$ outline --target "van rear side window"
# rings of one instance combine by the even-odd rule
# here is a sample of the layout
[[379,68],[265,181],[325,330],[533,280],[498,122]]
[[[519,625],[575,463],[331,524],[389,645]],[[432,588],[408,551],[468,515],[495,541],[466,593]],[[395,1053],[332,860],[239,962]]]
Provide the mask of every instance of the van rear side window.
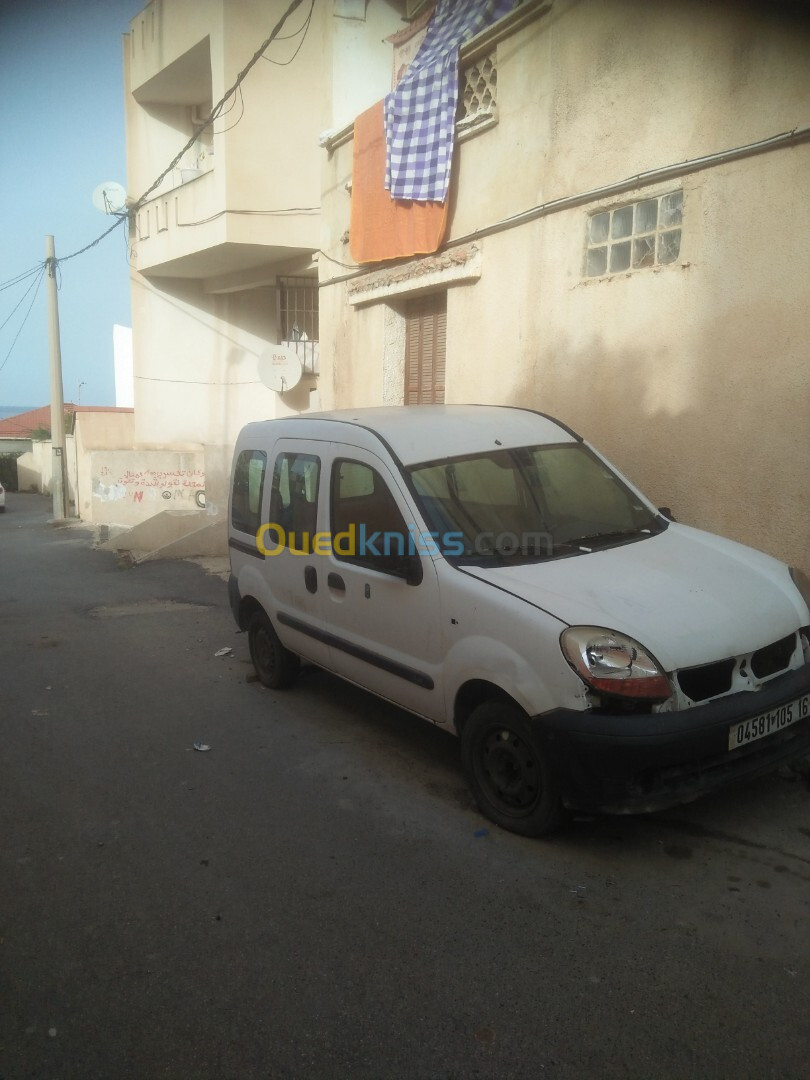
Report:
[[271,535],[270,540],[275,539],[283,548],[310,553],[317,528],[317,509],[320,471],[320,459],[314,455],[298,453],[285,452],[278,455],[274,468],[269,503],[269,522],[274,528],[275,536]]
[[231,508],[231,522],[234,529],[255,536],[261,524],[261,514],[263,487],[267,461],[267,455],[263,451],[245,450],[240,453],[234,468]]

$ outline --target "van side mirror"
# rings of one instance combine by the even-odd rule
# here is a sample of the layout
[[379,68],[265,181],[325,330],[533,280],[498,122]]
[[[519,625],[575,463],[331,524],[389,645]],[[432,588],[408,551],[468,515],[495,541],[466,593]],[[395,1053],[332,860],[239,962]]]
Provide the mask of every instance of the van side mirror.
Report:
[[675,522],[676,520],[672,511],[668,506],[658,507],[658,512],[669,520]]
[[420,584],[423,579],[423,573],[421,560],[417,554],[395,556],[385,568],[388,572],[403,579],[407,585],[416,586]]
[[407,556],[407,565],[405,578],[406,584],[413,586],[418,586],[423,579],[423,575],[422,562],[418,555]]

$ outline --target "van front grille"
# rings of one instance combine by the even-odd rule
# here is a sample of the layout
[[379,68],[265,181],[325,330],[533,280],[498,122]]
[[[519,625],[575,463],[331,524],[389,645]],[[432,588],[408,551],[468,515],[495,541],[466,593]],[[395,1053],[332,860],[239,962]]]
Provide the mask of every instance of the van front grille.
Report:
[[758,650],[751,655],[751,671],[758,678],[764,678],[786,668],[795,649],[796,643],[795,635],[790,635]]
[[750,654],[725,659],[708,664],[679,670],[676,675],[680,689],[693,702],[702,702],[729,693],[735,685],[735,671],[737,671],[736,689],[745,689],[750,679],[761,680],[787,670],[796,647],[796,635],[792,634],[761,648]]
[[736,660],[732,658],[709,664],[680,670],[677,674],[679,684],[684,693],[694,701],[701,701],[727,693],[731,689],[733,672],[736,665]]

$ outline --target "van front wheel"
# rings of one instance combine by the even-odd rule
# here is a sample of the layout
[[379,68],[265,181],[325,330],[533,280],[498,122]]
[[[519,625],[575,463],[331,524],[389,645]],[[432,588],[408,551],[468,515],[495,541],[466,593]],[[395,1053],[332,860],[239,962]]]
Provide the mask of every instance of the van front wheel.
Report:
[[265,611],[256,611],[249,622],[248,633],[250,655],[257,675],[262,684],[273,689],[279,689],[289,686],[296,678],[299,668],[299,659],[282,645]]
[[547,834],[557,829],[564,819],[565,813],[553,776],[539,739],[532,730],[528,717],[517,705],[501,701],[490,701],[478,706],[470,715],[461,732],[461,754],[464,773],[481,812],[488,818],[503,828],[521,835],[535,837]]

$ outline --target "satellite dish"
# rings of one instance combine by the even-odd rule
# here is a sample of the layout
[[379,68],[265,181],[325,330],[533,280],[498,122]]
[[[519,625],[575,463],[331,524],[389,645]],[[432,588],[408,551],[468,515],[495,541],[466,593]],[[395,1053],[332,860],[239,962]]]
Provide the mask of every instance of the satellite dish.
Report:
[[98,185],[93,192],[92,199],[93,205],[101,212],[107,214],[115,214],[126,210],[127,204],[127,194],[123,186],[117,182],[109,181]]
[[302,365],[296,354],[295,350],[284,345],[273,345],[260,355],[258,362],[258,371],[261,382],[270,389],[281,393],[291,390],[300,380],[303,372]]

